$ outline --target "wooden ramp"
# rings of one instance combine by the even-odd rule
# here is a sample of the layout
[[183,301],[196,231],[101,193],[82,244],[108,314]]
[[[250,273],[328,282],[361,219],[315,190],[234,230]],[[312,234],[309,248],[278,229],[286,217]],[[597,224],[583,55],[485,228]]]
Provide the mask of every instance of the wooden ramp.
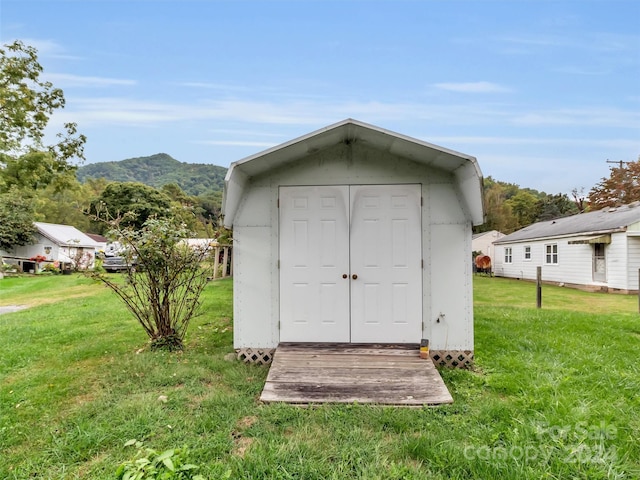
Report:
[[276,350],[260,400],[266,402],[281,402],[301,404],[324,403],[366,403],[413,406],[452,403],[453,399],[431,359],[420,359],[418,345],[409,346],[338,344],[296,344],[282,343]]

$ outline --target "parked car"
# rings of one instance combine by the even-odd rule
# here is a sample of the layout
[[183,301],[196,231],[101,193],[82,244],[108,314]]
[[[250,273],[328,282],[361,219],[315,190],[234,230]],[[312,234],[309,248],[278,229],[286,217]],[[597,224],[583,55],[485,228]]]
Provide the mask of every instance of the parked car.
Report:
[[131,265],[127,263],[126,258],[121,256],[105,256],[102,267],[108,272],[117,272],[126,271]]

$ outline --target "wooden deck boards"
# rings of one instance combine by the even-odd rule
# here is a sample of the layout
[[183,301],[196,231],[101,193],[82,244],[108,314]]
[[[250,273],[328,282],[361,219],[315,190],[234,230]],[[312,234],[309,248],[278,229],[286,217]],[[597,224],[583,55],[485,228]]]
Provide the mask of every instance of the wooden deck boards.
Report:
[[366,403],[413,406],[452,403],[453,399],[431,359],[420,359],[418,345],[404,346],[338,344],[280,344],[277,349],[260,399],[265,402],[279,402],[303,404],[314,403]]

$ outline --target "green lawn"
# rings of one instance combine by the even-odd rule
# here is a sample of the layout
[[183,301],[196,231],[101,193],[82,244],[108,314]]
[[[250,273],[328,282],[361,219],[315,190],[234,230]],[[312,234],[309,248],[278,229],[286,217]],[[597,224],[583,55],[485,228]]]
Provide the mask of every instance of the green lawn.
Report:
[[204,293],[204,314],[192,321],[185,352],[180,354],[149,352],[143,331],[111,292],[90,280],[75,276],[40,277],[0,279],[0,305],[27,304],[32,308],[0,316],[0,479],[102,479],[113,478],[116,467],[136,452],[123,444],[134,437],[155,450],[187,446],[205,478],[290,479],[494,479],[640,478],[640,322],[636,297],[588,293],[549,286],[543,287],[543,310],[535,310],[535,284],[475,276],[476,371],[442,370],[442,375],[455,399],[452,405],[420,409],[349,405],[306,408],[281,405],[262,405],[257,402],[268,368],[247,365],[228,359],[232,348],[231,280],[211,282]]

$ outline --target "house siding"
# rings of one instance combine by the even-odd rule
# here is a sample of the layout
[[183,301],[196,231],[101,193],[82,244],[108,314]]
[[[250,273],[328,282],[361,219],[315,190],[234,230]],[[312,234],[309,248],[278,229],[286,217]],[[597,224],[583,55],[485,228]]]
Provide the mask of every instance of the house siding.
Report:
[[611,288],[623,290],[627,290],[629,287],[628,283],[627,264],[628,251],[627,250],[627,237],[625,232],[616,233],[611,235],[611,244],[605,246],[605,250],[607,274],[607,281],[605,285]]
[[627,260],[628,264],[627,273],[627,285],[629,290],[639,290],[639,283],[640,257],[640,237],[632,236],[627,236]]
[[[606,282],[596,282],[593,277],[593,262],[594,246],[589,244],[568,244],[575,236],[558,238],[507,243],[496,245],[496,257],[494,273],[498,276],[531,280],[536,280],[536,270],[538,266],[542,266],[542,281],[580,285],[596,288],[603,287],[622,290],[637,288],[637,277],[634,283],[631,278],[630,268],[633,262],[640,267],[640,238],[633,246],[633,250],[629,251],[627,237],[625,232],[611,233],[611,243],[605,246],[606,270]],[[545,263],[545,248],[546,244],[558,244],[558,265]],[[505,249],[512,247],[512,264],[505,263]],[[531,246],[531,261],[524,260],[524,246]]]

